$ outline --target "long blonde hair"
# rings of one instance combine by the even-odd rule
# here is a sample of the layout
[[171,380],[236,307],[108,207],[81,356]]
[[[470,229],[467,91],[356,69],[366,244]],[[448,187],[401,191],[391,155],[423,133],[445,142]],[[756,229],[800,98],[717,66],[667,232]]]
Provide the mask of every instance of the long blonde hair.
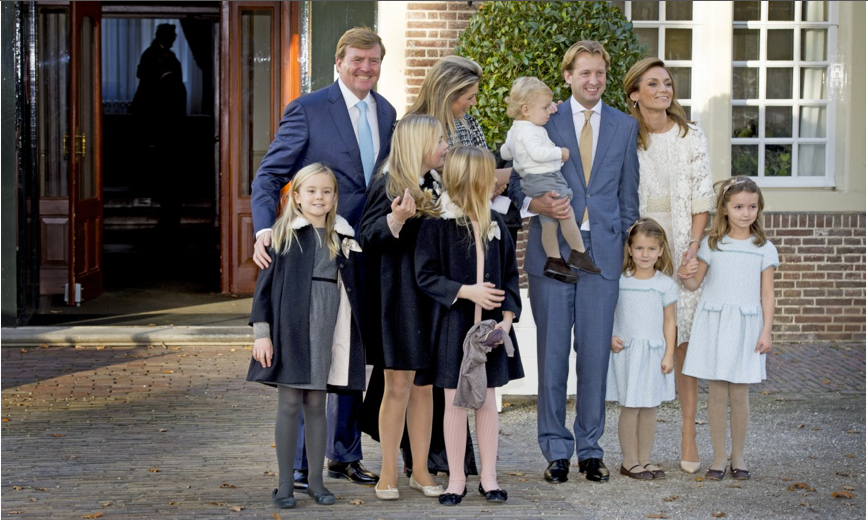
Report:
[[283,212],[272,227],[272,247],[279,255],[288,253],[294,240],[301,246],[297,236],[297,230],[293,229],[292,224],[297,217],[304,217],[301,206],[295,202],[294,194],[299,192],[307,181],[315,175],[322,173],[328,174],[334,184],[335,195],[335,202],[326,216],[326,223],[325,227],[329,256],[332,260],[337,256],[340,246],[338,236],[334,231],[337,212],[338,184],[333,171],[328,167],[320,163],[313,163],[303,168],[293,177],[290,189],[284,196],[287,200],[281,201],[285,208]]
[[671,72],[659,58],[649,57],[641,60],[632,66],[625,76],[623,86],[628,102],[630,113],[639,122],[639,133],[637,141],[638,149],[647,150],[650,145],[650,131],[637,103],[629,104],[630,95],[640,89],[642,76],[652,68],[659,67],[664,69],[670,77],[672,88],[671,105],[666,111],[668,117],[680,126],[682,139],[689,133],[688,122],[685,111],[677,99],[675,79]]
[[419,175],[425,158],[438,144],[438,137],[444,129],[437,119],[429,115],[413,115],[403,117],[397,124],[393,134],[390,154],[382,169],[389,171],[385,190],[391,200],[404,195],[405,190],[408,189],[416,204],[416,216],[429,217],[439,217],[440,213],[439,208],[431,193],[423,191],[419,184]]
[[654,269],[663,273],[671,277],[674,271],[674,266],[668,241],[665,231],[657,221],[648,217],[637,220],[628,230],[628,236],[624,248],[624,260],[622,269],[622,273],[635,272],[636,267],[631,254],[631,250],[635,236],[644,235],[650,238],[659,240],[661,248],[661,253],[654,265]]
[[456,133],[455,120],[451,106],[459,98],[471,87],[480,82],[482,75],[482,67],[474,61],[460,56],[447,56],[435,63],[427,73],[423,81],[419,94],[407,114],[425,114],[434,116],[443,124],[448,133],[443,137],[451,136]]
[[475,146],[459,146],[450,152],[446,160],[443,173],[443,184],[453,204],[463,211],[465,217],[455,219],[467,229],[471,240],[473,239],[472,220],[478,223],[484,251],[488,241],[488,231],[491,225],[490,202],[491,193],[495,183],[494,169],[495,161],[490,151]]
[[750,227],[750,233],[754,238],[753,242],[758,247],[764,245],[767,240],[763,227],[763,217],[764,199],[760,189],[754,181],[747,177],[737,176],[730,179],[715,183],[715,190],[717,194],[716,209],[708,237],[709,247],[714,250],[719,250],[719,243],[729,231],[730,227],[728,218],[725,213],[726,207],[732,196],[741,192],[754,193],[758,195],[758,208],[757,217]]

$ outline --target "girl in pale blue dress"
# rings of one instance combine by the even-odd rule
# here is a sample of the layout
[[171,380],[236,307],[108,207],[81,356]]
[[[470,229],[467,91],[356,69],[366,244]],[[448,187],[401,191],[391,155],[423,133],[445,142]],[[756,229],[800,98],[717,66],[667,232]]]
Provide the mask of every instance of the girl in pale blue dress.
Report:
[[748,177],[737,177],[718,183],[717,209],[710,233],[702,242],[696,259],[678,269],[686,289],[694,290],[705,281],[690,335],[690,348],[685,359],[683,374],[709,380],[708,420],[715,459],[705,476],[712,480],[721,480],[725,475],[727,463],[726,443],[727,405],[729,400],[732,449],[730,466],[732,478],[743,480],[751,478],[743,457],[749,415],[748,384],[761,382],[766,377],[765,355],[772,347],[771,333],[774,311],[774,267],[780,265],[776,249],[766,238],[762,225],[763,197],[757,185]]
[[631,478],[646,480],[666,478],[663,469],[650,462],[655,433],[657,408],[661,402],[675,399],[673,371],[676,333],[676,307],[678,287],[671,277],[674,268],[665,232],[657,221],[644,217],[631,226],[625,246],[623,272],[619,286],[619,295],[615,316],[607,381],[607,400],[616,401],[622,406],[619,419],[618,432],[623,458],[620,473]]

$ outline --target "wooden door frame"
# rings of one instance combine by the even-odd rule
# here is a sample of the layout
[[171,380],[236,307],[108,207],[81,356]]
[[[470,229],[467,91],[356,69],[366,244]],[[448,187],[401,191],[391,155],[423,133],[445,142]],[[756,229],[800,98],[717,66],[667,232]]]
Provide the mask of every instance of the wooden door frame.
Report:
[[[271,137],[276,134],[284,106],[301,94],[301,73],[299,65],[299,40],[301,29],[301,2],[223,2],[221,7],[220,48],[220,162],[221,293],[252,293],[258,268],[252,263],[253,235],[250,196],[240,196],[237,174],[240,164],[234,137],[240,134],[240,109],[234,101],[240,99],[238,75],[241,61],[235,58],[240,49],[238,42],[230,40],[240,33],[240,15],[242,9],[259,7],[273,10],[272,31],[272,62]],[[237,275],[242,269],[248,271],[253,277]]]

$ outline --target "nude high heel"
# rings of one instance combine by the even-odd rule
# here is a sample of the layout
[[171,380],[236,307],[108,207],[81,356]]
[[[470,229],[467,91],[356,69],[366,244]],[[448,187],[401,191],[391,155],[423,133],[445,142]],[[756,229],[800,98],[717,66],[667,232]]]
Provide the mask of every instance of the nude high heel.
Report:
[[688,473],[696,473],[700,468],[700,462],[683,461],[683,459],[680,463],[681,470]]

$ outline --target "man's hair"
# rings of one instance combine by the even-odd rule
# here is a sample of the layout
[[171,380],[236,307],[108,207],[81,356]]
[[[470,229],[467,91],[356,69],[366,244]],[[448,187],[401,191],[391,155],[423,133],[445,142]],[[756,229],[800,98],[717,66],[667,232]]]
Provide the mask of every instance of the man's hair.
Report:
[[586,53],[599,55],[604,59],[606,66],[606,72],[610,69],[611,64],[609,55],[601,43],[591,40],[585,40],[574,43],[565,53],[561,66],[561,72],[572,72],[575,59],[580,53]]
[[336,49],[335,59],[343,59],[346,53],[346,49],[349,47],[365,50],[370,49],[379,44],[381,51],[381,59],[384,57],[386,50],[380,37],[374,32],[366,27],[356,27],[346,31],[339,40]]

